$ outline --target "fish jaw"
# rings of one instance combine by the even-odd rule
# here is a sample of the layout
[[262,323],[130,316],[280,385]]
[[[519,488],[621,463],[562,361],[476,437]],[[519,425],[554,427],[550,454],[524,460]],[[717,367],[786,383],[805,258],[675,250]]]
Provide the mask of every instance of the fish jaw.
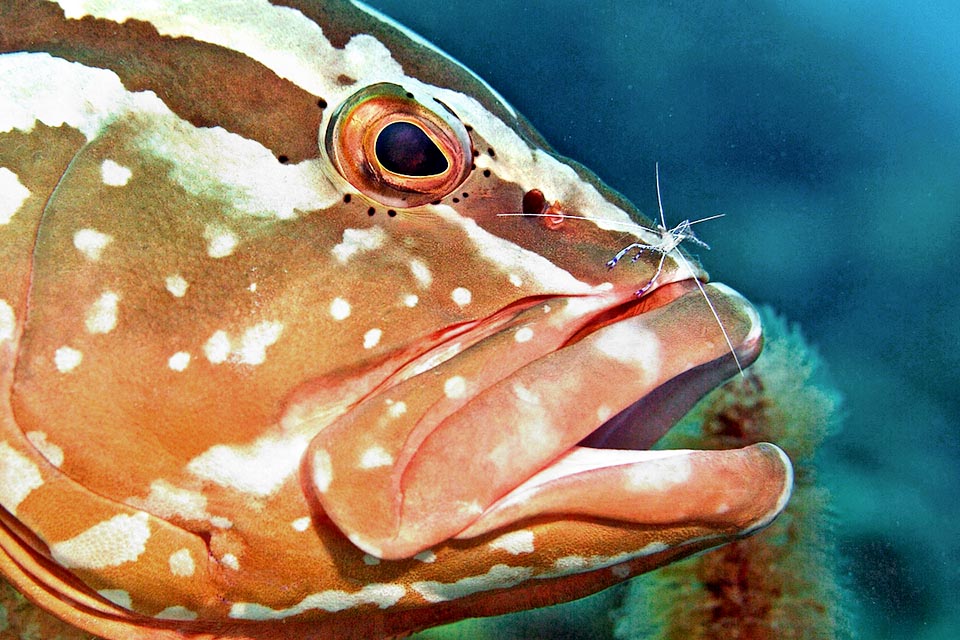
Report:
[[[687,290],[665,304],[636,314],[616,294],[549,299],[520,311],[499,329],[471,344],[461,335],[462,350],[436,366],[402,379],[370,396],[315,437],[303,458],[301,481],[313,511],[325,513],[355,545],[373,556],[388,559],[408,558],[444,540],[507,532],[532,519],[575,519],[564,525],[573,531],[582,525],[575,518],[610,520],[629,530],[687,531],[689,536],[674,534],[670,547],[707,539],[716,544],[761,528],[781,511],[791,491],[790,460],[775,445],[763,444],[731,452],[657,452],[579,447],[580,443],[613,417],[694,370],[710,383],[679,386],[669,410],[688,408],[700,397],[688,390],[712,386],[731,374],[731,355],[699,290]],[[750,362],[760,353],[760,327],[755,311],[742,297],[723,285],[707,285],[707,290],[743,361]],[[663,433],[662,419],[652,413],[628,418],[640,440],[654,441]],[[622,307],[624,318],[611,322],[610,313]],[[529,333],[537,340],[519,340]]]

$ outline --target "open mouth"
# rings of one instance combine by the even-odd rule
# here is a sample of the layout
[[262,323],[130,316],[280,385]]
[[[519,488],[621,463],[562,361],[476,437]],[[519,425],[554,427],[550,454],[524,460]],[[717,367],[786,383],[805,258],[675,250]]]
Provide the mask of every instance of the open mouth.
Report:
[[[745,299],[724,285],[682,281],[663,285],[640,299],[624,292],[526,301],[483,321],[451,332],[442,343],[402,367],[380,391],[318,437],[306,459],[323,509],[357,546],[381,558],[405,558],[449,538],[471,538],[534,518],[589,517],[647,526],[674,526],[692,521],[742,533],[764,526],[780,511],[790,491],[789,462],[776,446],[762,444],[735,451],[652,451],[648,450],[702,395],[738,371],[719,323],[723,325],[741,363],[752,363],[762,347],[759,317]],[[340,460],[360,460],[373,449],[384,463],[362,473],[336,467]],[[371,523],[369,513],[387,514]]]

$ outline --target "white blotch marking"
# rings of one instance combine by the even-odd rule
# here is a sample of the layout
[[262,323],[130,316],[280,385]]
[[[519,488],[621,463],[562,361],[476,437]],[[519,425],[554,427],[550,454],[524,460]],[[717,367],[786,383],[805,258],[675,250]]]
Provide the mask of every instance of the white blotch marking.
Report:
[[241,338],[239,349],[236,354],[240,363],[254,365],[262,364],[266,358],[266,348],[276,343],[283,331],[283,325],[279,322],[262,322],[246,330]]
[[284,609],[274,609],[257,603],[234,603],[228,615],[233,619],[256,620],[278,620],[298,615],[310,610],[321,610],[329,612],[335,612],[358,607],[365,604],[374,604],[383,609],[393,606],[407,593],[404,585],[375,583],[366,585],[358,591],[352,593],[340,590],[329,590],[308,595],[294,606]]
[[291,527],[295,530],[300,532],[304,532],[309,528],[311,523],[311,518],[308,516],[298,518],[291,522]]
[[509,274],[509,279],[510,283],[516,287],[521,287],[523,284],[523,279],[518,275],[514,273]]
[[233,522],[228,518],[221,516],[213,516],[209,519],[211,524],[215,527],[222,529],[229,529],[233,527]]
[[397,418],[405,414],[407,410],[407,406],[405,402],[401,401],[395,402],[389,402],[389,407],[387,411],[388,416],[392,418]]
[[127,591],[118,589],[105,589],[97,591],[98,595],[115,604],[127,610],[132,610],[132,600],[130,595]]
[[132,515],[121,514],[93,526],[70,539],[51,544],[50,551],[55,561],[63,567],[96,570],[119,566],[125,563],[135,561],[144,553],[151,534],[147,514],[142,511]]
[[231,351],[230,339],[225,331],[218,330],[208,339],[203,348],[206,357],[212,364],[219,364],[225,362],[229,356]]
[[601,405],[596,411],[597,420],[602,423],[610,419],[613,415],[613,410],[609,407],[605,405]]
[[170,554],[169,561],[170,570],[172,574],[179,577],[191,577],[195,572],[195,562],[188,548],[183,548]]
[[299,466],[300,458],[309,441],[307,435],[287,435],[279,437],[268,434],[247,445],[215,445],[187,463],[187,470],[198,477],[257,497],[266,497],[272,495],[289,478],[295,474]]
[[527,530],[517,530],[519,531],[510,532],[503,535],[490,542],[488,546],[493,549],[498,549],[503,550],[513,555],[518,555],[531,553],[535,550],[534,543],[534,535],[533,531]]
[[66,373],[75,369],[81,362],[83,358],[82,352],[67,346],[63,346],[56,350],[54,357],[54,363],[58,371],[62,373]]
[[514,338],[517,343],[523,343],[527,342],[533,338],[534,332],[532,328],[528,327],[522,327],[518,329],[514,335]]
[[12,307],[6,300],[0,299],[0,343],[13,339],[16,331],[16,321],[14,312]]
[[656,375],[662,365],[661,346],[660,341],[655,333],[643,327],[638,326],[638,322],[624,323],[620,322],[606,327],[597,332],[594,342],[595,348],[608,357],[613,359],[622,364],[634,367],[642,371],[649,377]]
[[381,446],[372,446],[365,451],[361,456],[359,467],[362,469],[370,469],[393,465],[394,461],[393,456]]
[[542,403],[539,395],[522,384],[516,381],[512,386],[512,390],[516,398],[528,405],[538,406]]
[[428,602],[442,602],[464,597],[479,592],[513,587],[532,578],[534,573],[533,569],[529,567],[513,567],[502,564],[492,566],[486,574],[475,576],[466,577],[451,583],[445,583],[434,581],[426,581],[411,583],[411,588],[416,591]]
[[627,470],[627,489],[642,492],[660,491],[688,481],[692,473],[692,465],[688,456],[671,456],[645,462],[641,464],[630,465]]
[[105,291],[101,295],[87,310],[85,322],[88,332],[92,334],[106,334],[110,332],[115,328],[117,323],[119,295],[111,291]]
[[405,307],[412,308],[416,307],[419,302],[419,296],[412,294],[408,294],[403,297],[403,303]]
[[342,241],[333,247],[331,253],[340,264],[345,264],[355,255],[359,253],[373,251],[381,247],[387,239],[387,235],[380,226],[376,226],[365,229],[355,229],[349,228],[344,230]]
[[719,503],[715,510],[715,514],[724,514],[730,510],[730,506],[726,503]]
[[263,363],[266,359],[266,349],[275,344],[282,334],[284,327],[282,323],[274,321],[265,321],[246,329],[237,341],[233,341],[225,331],[219,330],[212,335],[203,346],[204,354],[211,363],[220,364],[229,360],[236,363],[255,366]]
[[6,167],[0,167],[0,225],[4,225],[9,224],[13,217],[19,210],[31,193],[19,180],[19,176]]
[[238,558],[232,553],[226,553],[221,557],[220,562],[222,565],[227,567],[235,571],[239,571],[240,567]]
[[418,283],[423,288],[427,288],[432,284],[433,278],[432,274],[426,263],[419,259],[414,258],[410,260],[409,267],[412,274]]
[[26,433],[26,437],[48,462],[59,468],[64,463],[64,452],[61,447],[48,441],[46,433],[41,431],[31,431]]
[[425,550],[413,556],[417,560],[424,563],[434,563],[437,558],[436,554],[431,550]]
[[444,384],[444,394],[451,399],[458,399],[464,397],[467,391],[467,386],[466,379],[462,376],[456,375],[446,380]]
[[17,508],[28,495],[43,484],[43,479],[36,464],[28,458],[13,448],[5,442],[0,442],[0,505],[15,516]]
[[331,458],[328,451],[319,449],[314,452],[312,469],[313,483],[317,490],[322,493],[326,492],[329,488],[333,478],[333,471]]
[[101,174],[104,185],[119,187],[127,184],[132,175],[132,171],[127,167],[123,166],[112,160],[108,159],[101,164]]
[[156,619],[169,620],[179,620],[188,621],[197,619],[199,614],[181,605],[175,605],[167,607],[159,612],[154,616]]
[[185,370],[189,364],[192,356],[187,352],[181,351],[172,355],[168,360],[168,365],[170,369],[177,372],[181,372]]
[[349,317],[351,313],[351,306],[345,299],[338,297],[331,302],[329,309],[329,313],[334,320],[341,321]]
[[143,510],[165,520],[173,518],[182,518],[188,520],[211,520],[215,519],[207,512],[207,499],[201,492],[178,487],[163,479],[153,480],[150,486],[150,492],[146,498],[130,497],[125,501],[130,505]]
[[371,566],[376,566],[380,564],[381,560],[378,558],[369,554],[364,554],[363,559],[364,564]]
[[363,337],[363,345],[364,349],[372,349],[379,343],[382,336],[382,330],[378,328],[373,328],[366,332]]
[[88,259],[94,262],[99,260],[105,247],[111,243],[113,239],[110,235],[88,228],[77,231],[74,235],[73,240],[74,247],[84,255]]
[[165,280],[165,286],[168,292],[175,297],[180,298],[185,295],[189,286],[188,282],[179,274],[175,274],[168,276]]
[[451,298],[458,306],[463,307],[471,303],[472,299],[472,294],[470,290],[463,287],[456,287],[451,294]]
[[230,256],[239,244],[239,239],[237,235],[231,231],[211,226],[208,226],[204,232],[204,239],[207,240],[207,252],[208,256],[215,259]]

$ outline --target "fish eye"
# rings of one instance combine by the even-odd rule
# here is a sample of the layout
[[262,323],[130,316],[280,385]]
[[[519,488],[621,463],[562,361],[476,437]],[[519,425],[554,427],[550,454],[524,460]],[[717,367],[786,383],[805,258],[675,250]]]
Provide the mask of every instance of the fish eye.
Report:
[[458,187],[470,173],[472,162],[472,146],[465,126],[448,107],[437,101],[444,109],[435,111],[427,107],[402,87],[389,83],[379,83],[365,88],[349,97],[332,115],[324,136],[324,149],[336,172],[367,197],[385,206],[411,208],[441,199]]

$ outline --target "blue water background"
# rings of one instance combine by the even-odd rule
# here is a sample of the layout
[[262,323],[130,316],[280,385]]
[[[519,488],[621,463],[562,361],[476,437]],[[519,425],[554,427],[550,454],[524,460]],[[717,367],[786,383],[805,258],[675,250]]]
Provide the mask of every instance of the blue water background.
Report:
[[722,212],[726,217],[697,229],[713,250],[700,256],[713,276],[798,321],[828,363],[830,375],[845,397],[845,430],[826,444],[822,467],[834,493],[845,572],[859,599],[859,637],[922,640],[960,637],[960,374],[960,282],[956,259],[960,240],[960,2],[819,1],[815,0],[719,2],[451,2],[447,0],[377,0],[370,3],[425,36],[477,72],[526,115],[559,151],[582,162],[649,213],[657,211],[653,164],[659,160],[667,223]]

